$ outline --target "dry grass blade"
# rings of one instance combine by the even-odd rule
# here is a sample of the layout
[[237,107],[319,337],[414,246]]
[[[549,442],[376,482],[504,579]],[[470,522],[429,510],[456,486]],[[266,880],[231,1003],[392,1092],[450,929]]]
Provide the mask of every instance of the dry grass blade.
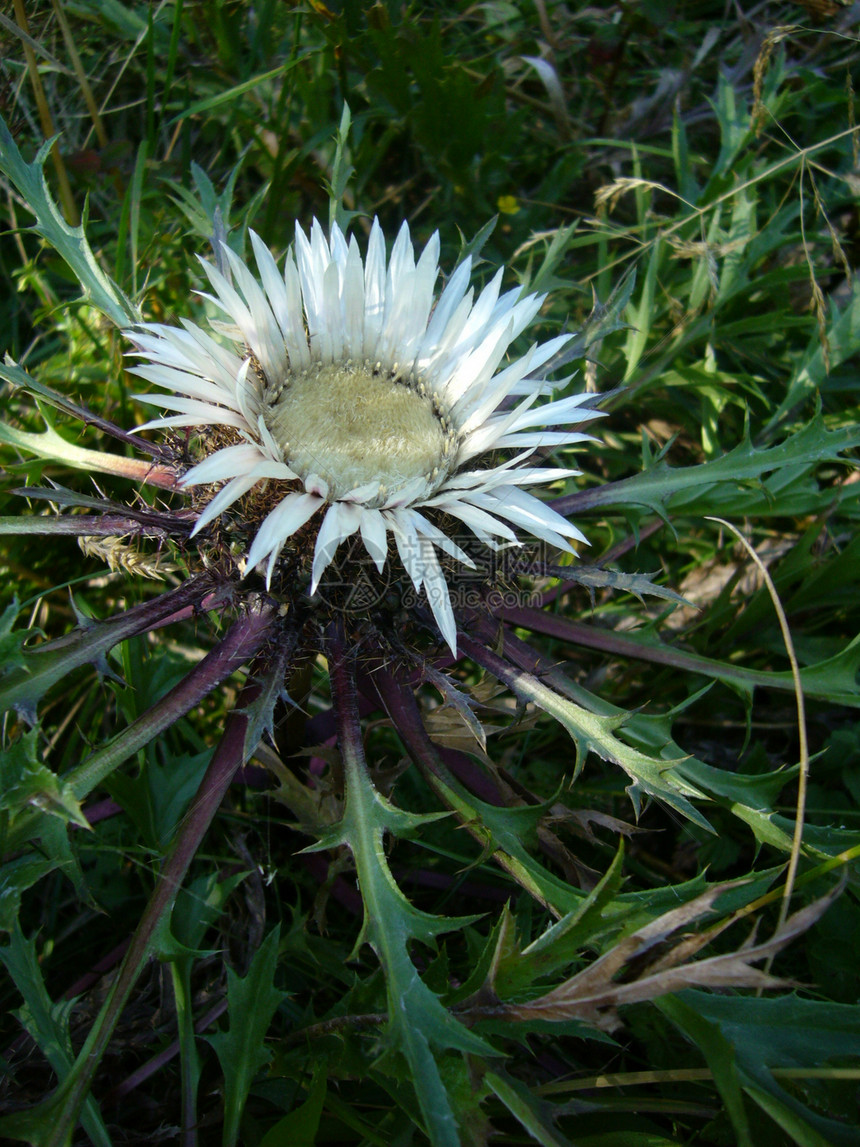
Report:
[[[41,123],[45,136],[49,138],[55,135],[54,125],[31,42],[26,11],[23,0],[14,0],[15,18],[23,34],[22,43],[25,55],[28,74],[32,85]],[[51,149],[51,156],[55,167],[64,214],[67,222],[72,226],[77,226],[80,221],[80,216],[74,200],[65,165],[56,139]]]
[[778,931],[786,921],[788,906],[794,886],[799,860],[805,815],[809,772],[809,755],[804,696],[799,667],[787,619],[772,579],[764,563],[749,543],[735,526],[721,518],[711,517],[707,520],[715,521],[730,530],[738,539],[753,559],[761,574],[777,614],[781,631],[790,663],[796,698],[800,765],[794,834],[779,919]]

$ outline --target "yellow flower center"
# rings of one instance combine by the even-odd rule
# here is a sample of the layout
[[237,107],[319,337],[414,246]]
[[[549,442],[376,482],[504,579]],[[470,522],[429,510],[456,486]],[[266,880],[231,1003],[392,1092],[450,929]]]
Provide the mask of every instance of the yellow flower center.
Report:
[[333,500],[366,483],[379,483],[381,499],[414,478],[424,478],[431,490],[441,483],[455,461],[457,436],[445,409],[419,378],[369,362],[346,362],[314,365],[302,372],[288,374],[283,386],[267,394],[266,425],[283,452],[286,463],[303,478],[316,473],[330,484],[329,498]]

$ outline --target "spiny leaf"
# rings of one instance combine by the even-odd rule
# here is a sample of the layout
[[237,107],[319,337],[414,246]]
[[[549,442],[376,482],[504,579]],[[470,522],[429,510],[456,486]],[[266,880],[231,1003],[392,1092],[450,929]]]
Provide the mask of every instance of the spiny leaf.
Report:
[[13,599],[12,603],[6,608],[0,618],[0,679],[14,669],[26,672],[26,656],[22,649],[26,640],[41,631],[25,630],[14,630],[14,624],[20,611],[17,599]]
[[359,212],[347,209],[344,200],[349,183],[355,173],[355,169],[349,161],[348,152],[349,137],[351,126],[351,112],[348,104],[344,102],[341,118],[335,137],[335,154],[333,162],[331,179],[327,185],[329,200],[329,226],[336,224],[345,232]]
[[688,606],[693,604],[670,588],[656,584],[652,579],[654,575],[635,573],[626,573],[600,567],[577,564],[569,566],[557,566],[547,567],[546,573],[554,577],[586,586],[593,597],[593,589],[612,589],[630,593],[641,600],[645,596],[653,596]]
[[583,894],[576,888],[549,872],[529,854],[522,841],[523,827],[533,828],[545,810],[539,807],[501,808],[482,801],[469,793],[439,762],[436,773],[428,773],[428,780],[445,803],[456,812],[463,825],[495,860],[506,871],[531,895],[558,917],[579,909]]
[[547,248],[540,266],[529,281],[523,284],[523,290],[531,294],[547,293],[565,285],[563,281],[556,276],[555,272],[568,250],[574,238],[578,225],[578,220],[574,220],[572,223],[560,226],[552,235],[552,239]]
[[21,451],[45,460],[61,462],[67,466],[87,472],[111,474],[168,489],[177,489],[177,476],[170,467],[155,465],[151,460],[126,457],[121,455],[79,447],[69,442],[50,425],[41,433],[23,431],[0,421],[0,441]]
[[630,717],[618,710],[611,714],[600,715],[576,704],[530,673],[512,667],[505,661],[472,639],[461,635],[461,646],[466,653],[500,680],[504,681],[520,697],[535,704],[560,722],[574,740],[577,755],[574,776],[578,774],[589,751],[620,765],[629,775],[632,782],[627,791],[638,814],[642,793],[660,799],[708,831],[713,831],[708,821],[689,801],[690,796],[701,798],[705,795],[700,788],[686,779],[676,768],[685,758],[663,759],[645,754],[622,741],[615,734]]
[[497,994],[506,996],[519,991],[540,977],[548,975],[576,958],[586,943],[594,944],[595,938],[609,926],[605,914],[612,904],[611,921],[616,927],[624,912],[619,913],[616,898],[620,889],[623,873],[624,843],[620,843],[615,857],[604,875],[576,910],[554,923],[522,951],[500,960],[496,968],[496,981],[493,987]]
[[[584,357],[590,347],[615,331],[626,329],[630,326],[622,317],[629,304],[636,281],[636,267],[624,274],[614,286],[605,304],[596,300],[592,311],[582,328],[575,334],[571,342],[551,360],[547,368],[547,374],[567,362]],[[596,400],[603,402],[617,392],[604,392],[599,396],[595,396]]]
[[288,678],[291,660],[297,644],[297,634],[291,630],[286,638],[276,643],[274,651],[263,666],[258,669],[256,680],[259,687],[259,692],[247,709],[248,723],[246,756],[250,757],[265,735],[274,742],[273,716],[275,705],[286,696],[284,683]]
[[[644,758],[653,760],[652,752],[666,753],[669,764],[674,762],[674,770],[669,779],[688,785],[701,796],[726,805],[733,814],[750,825],[757,839],[785,851],[791,850],[791,823],[769,811],[772,802],[797,769],[776,770],[772,773],[749,776],[715,768],[683,752],[671,737],[672,718],[695,700],[695,695],[667,714],[655,716],[639,713],[630,714],[606,702],[575,683],[558,669],[547,667],[539,657],[536,666],[541,671],[543,687],[570,698],[596,714],[621,722],[626,738],[645,749]],[[830,829],[824,834],[832,840],[837,839],[837,849],[851,847],[856,839],[856,834],[833,837],[834,830]],[[814,839],[816,830],[808,825],[803,832],[806,846],[820,848],[822,843]],[[506,641],[513,650],[529,647],[507,634]]]
[[[757,685],[792,692],[795,688],[791,671],[758,670],[698,655],[662,642],[651,630],[640,629],[631,633],[605,629],[532,607],[520,606],[499,611],[506,621],[580,645],[625,657],[631,657],[720,680],[733,688],[751,693]],[[860,665],[860,635],[851,640],[838,654],[800,670],[805,695],[856,707],[860,706],[860,695],[856,675]]]
[[0,116],[0,170],[18,190],[26,207],[37,217],[33,229],[49,243],[67,263],[80,283],[86,298],[120,328],[142,321],[139,310],[109,278],[100,267],[88,243],[82,226],[69,227],[53,200],[46,184],[43,167],[54,141],[45,141],[32,164],[25,162],[6,124]]
[[103,417],[94,411],[74,402],[66,396],[34,378],[26,371],[7,353],[0,367],[0,378],[5,379],[14,390],[19,388],[84,424],[95,426],[112,437],[152,456],[171,458],[169,449],[158,443],[150,442],[139,436],[124,430],[108,419]]
[[[860,445],[860,431],[854,425],[828,430],[820,408],[810,420],[776,446],[760,447],[753,446],[748,430],[742,442],[727,454],[696,466],[676,468],[661,460],[638,475],[594,489],[568,495],[551,502],[552,507],[563,514],[598,506],[643,505],[662,515],[668,510],[694,515],[713,511],[712,503],[701,492],[723,485],[731,487],[746,482],[759,482],[766,474],[792,467],[810,468],[824,462],[849,462],[844,454]],[[774,511],[779,512],[778,502],[774,501]]]
[[70,785],[64,782],[38,759],[38,730],[34,729],[25,733],[4,750],[0,750],[0,810],[7,810],[13,817],[22,810],[34,807],[48,814],[86,829],[90,828]]
[[[579,907],[583,897],[579,889],[548,872],[530,856],[523,843],[523,834],[539,830],[547,811],[554,803],[554,798],[542,805],[525,805],[513,808],[503,808],[480,801],[453,776],[439,755],[428,734],[432,724],[420,712],[411,691],[399,685],[382,670],[377,675],[377,681],[401,737],[430,784],[448,807],[454,811],[464,826],[485,850],[485,856],[491,855],[515,880],[552,913],[559,917]],[[481,752],[470,745],[471,752]]]
[[475,916],[453,920],[432,916],[413,907],[399,889],[388,865],[384,847],[385,832],[412,831],[416,818],[397,809],[376,791],[367,770],[360,733],[353,666],[339,641],[331,651],[330,662],[333,690],[337,700],[339,738],[344,767],[346,794],[344,815],[336,838],[352,851],[365,912],[360,940],[371,944],[385,972],[388,999],[391,1048],[405,1055],[428,1135],[434,1147],[460,1147],[457,1125],[433,1049],[450,1049],[481,1055],[496,1055],[493,1047],[458,1022],[421,978],[408,950],[413,939],[433,942],[437,935],[474,921]]
[[454,682],[428,663],[424,668],[424,675],[441,693],[446,703],[457,712],[480,745],[482,749],[486,751],[486,736],[483,725],[474,712],[476,702],[470,697],[455,686]]

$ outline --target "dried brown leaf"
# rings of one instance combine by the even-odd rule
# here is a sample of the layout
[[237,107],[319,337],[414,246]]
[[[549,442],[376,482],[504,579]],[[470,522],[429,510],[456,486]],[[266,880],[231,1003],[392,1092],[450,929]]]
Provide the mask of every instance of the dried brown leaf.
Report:
[[738,913],[703,933],[685,936],[667,952],[664,946],[671,936],[709,911],[717,897],[733,885],[719,885],[686,904],[667,913],[622,940],[598,960],[545,995],[523,1004],[507,1005],[494,1009],[494,1015],[514,1020],[581,1020],[605,1031],[618,1027],[617,1009],[625,1005],[642,1002],[691,987],[718,989],[733,988],[768,989],[795,986],[792,982],[750,966],[772,956],[804,932],[825,912],[834,895],[822,898],[792,915],[766,942],[755,943],[755,932],[735,951],[694,962],[688,958],[738,918]]

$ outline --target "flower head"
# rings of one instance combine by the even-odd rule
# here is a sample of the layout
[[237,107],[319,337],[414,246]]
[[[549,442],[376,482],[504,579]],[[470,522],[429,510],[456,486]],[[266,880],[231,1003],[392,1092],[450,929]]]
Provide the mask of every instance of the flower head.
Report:
[[[571,540],[585,540],[577,528],[523,488],[576,474],[573,470],[525,465],[535,447],[569,445],[588,437],[572,427],[596,417],[584,394],[538,403],[553,387],[540,372],[571,337],[567,334],[530,348],[522,357],[502,366],[508,348],[536,316],[544,297],[500,290],[502,271],[474,299],[470,257],[464,258],[437,298],[439,238],[436,232],[416,260],[407,225],[402,226],[387,262],[382,228],[374,221],[364,261],[355,242],[333,225],[329,241],[315,220],[309,237],[297,225],[294,254],[288,255],[282,274],[259,236],[250,233],[258,275],[224,245],[220,267],[201,261],[214,293],[206,296],[229,320],[212,325],[220,340],[187,320],[179,327],[151,323],[128,334],[144,362],[132,372],[172,393],[137,397],[175,412],[148,422],[145,427],[223,428],[219,446],[183,474],[183,487],[221,485],[201,511],[194,532],[202,530],[255,488],[275,489],[245,557],[246,572],[261,565],[270,584],[285,545],[309,523],[316,525],[309,589],[313,596],[340,543],[357,534],[380,574],[388,562],[390,540],[417,593],[424,591],[443,638],[456,652],[456,629],[446,577],[436,550],[467,566],[475,563],[437,522],[454,518],[489,548],[518,543],[517,529],[569,552]],[[500,462],[498,451],[516,451]]]

